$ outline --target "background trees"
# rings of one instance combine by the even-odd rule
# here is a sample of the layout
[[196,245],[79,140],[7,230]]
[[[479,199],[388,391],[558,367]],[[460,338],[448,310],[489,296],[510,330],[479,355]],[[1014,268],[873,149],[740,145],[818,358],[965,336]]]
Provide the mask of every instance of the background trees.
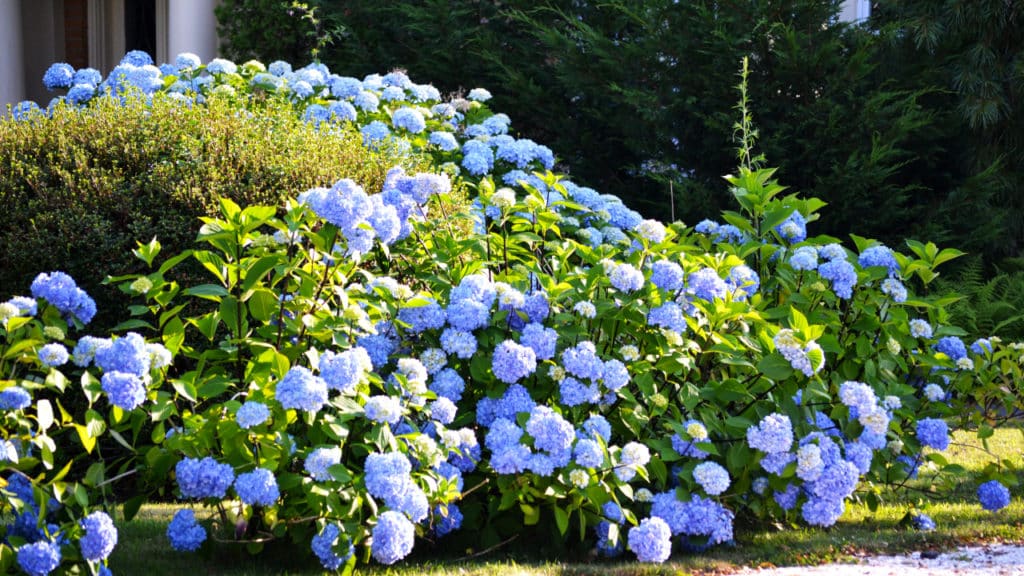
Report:
[[741,57],[751,58],[751,106],[760,134],[760,149],[792,187],[829,201],[826,232],[840,236],[855,230],[896,244],[906,237],[927,237],[983,254],[991,264],[1019,254],[1024,232],[1024,202],[1018,193],[1024,168],[1020,103],[1024,78],[1022,3],[991,0],[952,2],[889,0],[877,2],[871,21],[857,25],[837,22],[838,1],[790,0],[719,1],[619,0],[597,3],[578,0],[434,1],[309,1],[227,0],[219,9],[229,55],[237,59],[252,57],[302,60],[314,53],[333,69],[358,76],[389,68],[405,68],[413,78],[452,92],[482,86],[494,93],[496,107],[508,112],[524,135],[551,146],[577,180],[625,199],[631,206],[651,216],[696,222],[730,202],[721,176],[734,170],[735,83]]

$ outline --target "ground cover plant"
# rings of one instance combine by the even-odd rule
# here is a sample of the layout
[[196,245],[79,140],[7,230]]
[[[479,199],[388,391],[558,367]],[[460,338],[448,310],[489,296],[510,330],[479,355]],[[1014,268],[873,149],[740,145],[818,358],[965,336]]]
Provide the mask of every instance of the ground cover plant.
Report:
[[[735,518],[773,519],[814,527],[834,526],[855,493],[872,509],[931,462],[952,479],[964,468],[945,459],[951,426],[974,426],[982,441],[1019,408],[1020,346],[991,339],[965,344],[946,316],[951,297],[929,291],[939,266],[961,253],[911,241],[906,254],[856,235],[846,247],[838,239],[810,235],[824,203],[788,192],[756,158],[753,124],[741,89],[740,167],[726,180],[738,208],[692,226],[644,219],[613,196],[603,195],[552,171],[556,159],[546,146],[510,135],[511,119],[489,109],[484,88],[452,100],[398,72],[357,79],[333,75],[321,64],[202,62],[187,53],[160,68],[133,52],[104,80],[54,64],[44,81],[67,92],[51,109],[164,98],[195,108],[227,97],[242,114],[256,114],[268,98],[289,106],[320,131],[358,130],[366,148],[391,147],[432,158],[431,172],[394,168],[370,190],[342,174],[279,205],[243,205],[221,197],[218,215],[205,217],[192,249],[167,255],[158,239],[141,241],[133,253],[145,270],[108,280],[136,298],[129,317],[110,333],[88,333],[96,303],[63,271],[43,271],[23,295],[2,304],[6,508],[12,518],[0,555],[5,570],[47,575],[56,570],[103,573],[117,536],[105,512],[129,486],[133,496],[120,504],[129,519],[151,498],[173,499],[181,504],[165,531],[171,547],[184,552],[235,542],[254,554],[281,540],[298,544],[330,571],[350,571],[360,562],[397,563],[418,546],[496,545],[516,538],[532,543],[584,543],[605,557],[629,553],[643,562],[664,563],[675,550],[701,551],[733,540]],[[984,468],[976,490],[981,506],[994,511],[1008,506],[1017,462],[997,457]],[[8,122],[46,123],[52,112],[19,105]],[[184,285],[170,275],[187,261],[200,264],[206,277]],[[467,202],[452,194],[461,186],[472,191]]]

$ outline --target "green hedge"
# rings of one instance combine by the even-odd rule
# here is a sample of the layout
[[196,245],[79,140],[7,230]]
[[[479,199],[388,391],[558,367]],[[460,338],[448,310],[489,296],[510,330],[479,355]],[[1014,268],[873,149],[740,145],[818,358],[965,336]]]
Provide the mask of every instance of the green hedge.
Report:
[[358,132],[321,132],[301,120],[287,103],[267,102],[258,117],[241,111],[227,98],[213,98],[205,105],[192,108],[157,96],[150,104],[135,98],[122,103],[105,97],[80,110],[57,105],[49,122],[0,120],[0,206],[4,206],[4,225],[0,231],[0,300],[22,293],[40,271],[62,270],[72,275],[97,300],[100,328],[117,316],[128,300],[112,287],[100,286],[106,274],[137,273],[138,263],[130,254],[137,241],[158,237],[165,246],[174,251],[188,248],[198,231],[198,216],[216,213],[218,196],[228,197],[243,205],[255,203],[279,203],[280,198],[316,186],[330,185],[341,173],[356,180],[368,190],[380,190],[386,171],[397,163],[413,163],[388,151],[371,152],[363,147]]

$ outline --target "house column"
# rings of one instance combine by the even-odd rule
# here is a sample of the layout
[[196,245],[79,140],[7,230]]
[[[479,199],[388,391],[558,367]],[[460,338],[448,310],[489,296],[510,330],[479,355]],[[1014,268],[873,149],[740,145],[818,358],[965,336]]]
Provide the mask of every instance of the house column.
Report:
[[21,0],[0,0],[0,110],[0,114],[6,115],[6,108],[8,104],[14,104],[25,99],[22,40],[21,27]]
[[176,55],[183,52],[190,52],[199,56],[204,64],[218,56],[217,20],[214,11],[217,0],[174,0],[168,2],[167,38],[168,60],[172,62]]

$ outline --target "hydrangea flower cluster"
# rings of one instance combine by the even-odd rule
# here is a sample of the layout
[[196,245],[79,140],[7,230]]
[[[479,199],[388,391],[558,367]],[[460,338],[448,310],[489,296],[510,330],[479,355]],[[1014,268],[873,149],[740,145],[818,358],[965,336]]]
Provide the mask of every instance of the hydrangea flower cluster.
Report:
[[[241,91],[289,102],[305,121],[326,137],[353,131],[372,149],[433,158],[439,173],[389,170],[379,191],[366,189],[350,178],[304,192],[283,218],[267,217],[275,236],[257,230],[242,262],[266,275],[243,310],[254,340],[273,332],[272,347],[242,351],[226,339],[196,374],[166,374],[172,353],[132,332],[114,339],[81,337],[70,356],[53,329],[33,352],[35,367],[63,371],[69,357],[77,367],[102,370],[101,387],[112,404],[127,411],[170,406],[159,425],[173,428],[158,448],[180,458],[174,471],[182,498],[239,499],[254,524],[267,512],[301,511],[318,522],[310,548],[327,570],[338,570],[364,545],[376,561],[391,565],[410,554],[417,534],[443,537],[474,518],[453,502],[463,492],[463,474],[473,471],[490,479],[473,498],[516,497],[508,491],[530,490],[559,513],[600,514],[596,543],[602,556],[630,550],[643,562],[663,562],[671,555],[673,538],[688,549],[729,542],[736,513],[747,508],[827,527],[836,522],[860,479],[883,466],[912,473],[923,460],[906,446],[945,447],[950,432],[939,416],[959,383],[924,384],[913,394],[877,378],[847,348],[864,355],[863,325],[871,325],[867,361],[876,347],[915,369],[931,365],[933,352],[947,355],[963,373],[999,344],[980,340],[967,349],[945,326],[869,310],[881,301],[890,312],[911,298],[896,253],[882,245],[863,249],[855,262],[844,247],[806,236],[814,208],[793,197],[772,201],[773,213],[789,217],[767,229],[704,221],[692,229],[645,219],[618,199],[545,172],[556,164],[551,149],[513,135],[510,118],[486,109],[491,95],[481,88],[451,101],[400,72],[356,78],[338,76],[321,64],[203,62],[190,53],[158,68],[142,53],[131,53],[108,78],[64,65],[48,71],[47,86],[68,91],[63,101],[80,107],[103,92],[117,98],[160,92],[189,105]],[[41,298],[73,325],[91,319],[88,297],[57,271],[33,282],[33,297],[0,303],[0,323],[37,314]],[[182,510],[167,529],[175,549],[196,550],[208,536],[190,510]],[[362,526],[335,523],[334,492],[361,503]],[[84,524],[83,556],[98,563],[109,539]],[[0,390],[0,408],[17,411],[33,405],[27,390]],[[211,390],[232,400],[181,409],[176,400]],[[134,278],[130,291],[153,305],[160,279]],[[978,495],[986,509],[1006,505],[1000,488],[985,484]],[[777,326],[787,307],[804,311],[812,327]],[[571,509],[547,495],[586,490],[588,500]],[[449,200],[454,186],[479,192],[464,208]],[[29,566],[46,565],[40,546],[24,551]],[[838,311],[856,308],[855,320],[838,332]],[[280,310],[273,319],[257,318],[263,299]],[[254,356],[244,373],[222,359]],[[867,383],[843,381],[836,374],[859,373]],[[942,362],[935,377],[958,377]],[[777,369],[775,351],[795,372]],[[854,291],[879,295],[851,302]],[[237,463],[257,449],[261,460]],[[917,441],[902,442],[906,430],[915,430]],[[238,425],[211,425],[225,415]],[[679,400],[700,398],[699,409]],[[20,523],[38,532],[35,518]],[[18,445],[0,451],[18,457]],[[732,449],[744,456],[738,470]]]

